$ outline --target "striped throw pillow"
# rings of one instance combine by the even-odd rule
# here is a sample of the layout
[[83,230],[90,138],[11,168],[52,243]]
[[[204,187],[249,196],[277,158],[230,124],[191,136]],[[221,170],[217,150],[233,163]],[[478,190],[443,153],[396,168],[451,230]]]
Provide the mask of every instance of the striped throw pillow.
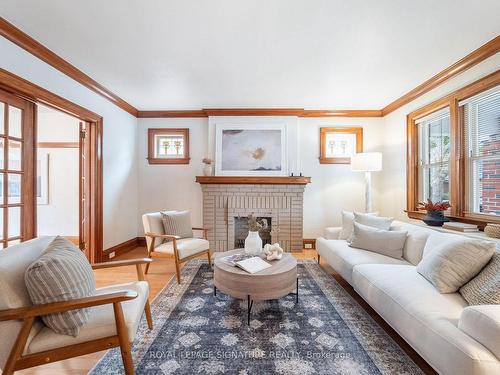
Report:
[[[96,289],[94,276],[91,266],[82,251],[69,241],[61,237],[56,237],[38,259],[27,268],[25,275],[25,282],[32,304],[43,304],[87,297],[93,295]],[[88,321],[90,309],[87,308],[42,316],[43,323],[57,333],[76,337],[79,333],[82,326]]]
[[178,211],[172,212],[161,212],[162,220],[165,234],[170,235],[174,235],[178,236],[182,238],[193,238],[193,233],[191,224],[190,213],[189,211]]

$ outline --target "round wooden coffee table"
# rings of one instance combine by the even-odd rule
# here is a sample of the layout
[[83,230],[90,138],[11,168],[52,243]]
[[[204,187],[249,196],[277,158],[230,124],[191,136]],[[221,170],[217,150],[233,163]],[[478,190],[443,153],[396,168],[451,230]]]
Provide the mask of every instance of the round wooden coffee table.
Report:
[[294,292],[296,295],[296,302],[298,302],[298,291],[297,262],[294,256],[288,253],[283,254],[282,259],[278,260],[269,261],[273,266],[256,273],[251,274],[235,266],[230,265],[221,259],[224,257],[243,252],[243,248],[220,253],[215,256],[214,263],[214,296],[218,290],[223,293],[239,299],[247,299],[248,305],[248,322],[249,324],[251,310],[254,300],[267,300],[278,299]]

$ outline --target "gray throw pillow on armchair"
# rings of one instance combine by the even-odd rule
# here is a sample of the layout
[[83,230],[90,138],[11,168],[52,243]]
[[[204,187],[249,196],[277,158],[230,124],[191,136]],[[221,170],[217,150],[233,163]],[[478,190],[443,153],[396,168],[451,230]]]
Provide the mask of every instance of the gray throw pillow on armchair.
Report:
[[[88,297],[94,294],[96,289],[94,276],[92,268],[82,251],[69,241],[61,237],[56,237],[38,259],[29,266],[25,273],[25,282],[32,304],[45,304],[55,302],[65,301]],[[81,309],[42,316],[43,323],[57,333],[77,337],[82,326],[89,320],[89,309]]]
[[178,236],[181,238],[193,238],[193,233],[191,224],[190,211],[169,211],[167,212],[161,212],[162,221],[164,229],[165,234]]

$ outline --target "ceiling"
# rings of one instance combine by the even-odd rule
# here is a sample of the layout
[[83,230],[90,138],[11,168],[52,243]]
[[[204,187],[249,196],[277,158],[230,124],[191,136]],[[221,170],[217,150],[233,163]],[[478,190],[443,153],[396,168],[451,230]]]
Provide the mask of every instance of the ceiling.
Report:
[[390,0],[190,0],[105,0],[1,0],[0,15],[140,110],[217,108],[288,107],[351,109],[379,109],[500,34],[500,1],[496,0],[416,0],[412,1]]

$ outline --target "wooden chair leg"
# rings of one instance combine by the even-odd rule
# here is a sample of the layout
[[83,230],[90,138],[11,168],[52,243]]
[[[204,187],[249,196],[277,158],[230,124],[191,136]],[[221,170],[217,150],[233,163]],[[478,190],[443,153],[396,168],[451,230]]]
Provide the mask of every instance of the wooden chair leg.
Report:
[[[145,271],[144,271],[146,275],[148,273],[149,267],[151,263],[147,263],[145,267]],[[147,257],[151,259],[153,257],[149,256]]]
[[178,284],[182,283],[181,282],[181,277],[179,261],[176,256],[175,259],[176,275]]
[[153,329],[153,322],[152,318],[150,304],[148,299],[145,304],[145,306],[144,310],[148,326],[149,330]]
[[208,250],[207,255],[209,267],[212,268],[211,257],[210,250]]
[[134,367],[132,359],[130,344],[127,332],[127,328],[125,322],[121,305],[122,304],[118,302],[113,304],[115,320],[118,338],[119,338],[120,347],[122,359],[126,375],[134,375]]
[[320,263],[320,256],[318,253],[317,257],[317,261],[319,265]]
[[24,320],[24,323],[20,331],[12,348],[2,373],[4,375],[11,375],[14,373],[15,367],[17,361],[21,356],[23,352],[30,332],[34,321],[34,317],[29,317]]

